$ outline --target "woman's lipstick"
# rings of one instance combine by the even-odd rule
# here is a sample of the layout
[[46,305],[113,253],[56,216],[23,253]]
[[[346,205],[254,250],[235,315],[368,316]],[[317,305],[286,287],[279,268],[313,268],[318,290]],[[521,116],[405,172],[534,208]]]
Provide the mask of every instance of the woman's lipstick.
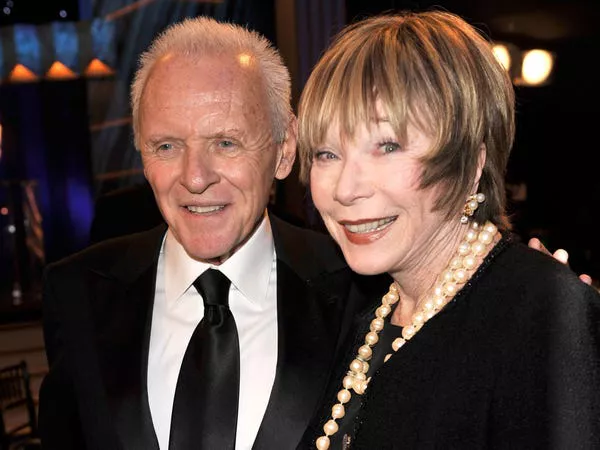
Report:
[[341,221],[339,222],[342,227],[347,239],[352,243],[358,245],[365,245],[370,243],[379,239],[387,233],[391,224],[396,220],[397,216],[390,217],[379,219],[366,219],[355,221]]

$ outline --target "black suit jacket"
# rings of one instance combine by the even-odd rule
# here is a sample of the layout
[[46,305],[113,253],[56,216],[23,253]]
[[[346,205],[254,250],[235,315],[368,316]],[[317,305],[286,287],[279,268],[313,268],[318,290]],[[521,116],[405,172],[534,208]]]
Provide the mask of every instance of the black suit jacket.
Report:
[[143,183],[117,189],[101,195],[96,199],[94,207],[94,215],[90,230],[90,245],[107,239],[143,231],[149,230],[165,222],[156,203],[152,189],[148,182]]
[[[158,450],[150,413],[146,386],[148,349],[158,255],[166,227],[160,226],[147,232],[106,241],[48,267],[45,274],[44,303],[44,332],[50,370],[41,387],[39,422],[44,450]],[[298,228],[271,217],[271,221],[277,255],[278,357],[275,380],[269,403],[253,448],[280,450],[296,448],[323,395],[339,347],[348,330],[354,312],[372,295],[380,295],[381,284],[361,281],[348,268],[335,245],[327,236]]]

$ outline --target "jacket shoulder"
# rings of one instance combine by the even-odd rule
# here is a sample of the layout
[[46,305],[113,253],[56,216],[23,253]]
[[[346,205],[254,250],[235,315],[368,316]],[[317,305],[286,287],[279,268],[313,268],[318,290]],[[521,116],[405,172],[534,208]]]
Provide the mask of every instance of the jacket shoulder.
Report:
[[160,245],[161,238],[166,230],[165,226],[161,225],[150,230],[123,236],[108,239],[98,243],[93,244],[79,251],[54,262],[48,264],[45,268],[45,276],[63,274],[63,275],[76,274],[86,270],[93,270],[102,271],[112,266],[118,261],[125,257],[129,253],[137,249],[148,252],[153,252],[156,246]]

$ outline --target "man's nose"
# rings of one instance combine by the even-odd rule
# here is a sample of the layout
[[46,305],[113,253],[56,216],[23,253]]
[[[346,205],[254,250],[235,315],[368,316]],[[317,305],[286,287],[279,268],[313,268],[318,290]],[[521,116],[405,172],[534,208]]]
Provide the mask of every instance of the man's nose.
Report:
[[220,178],[219,174],[216,169],[215,159],[214,155],[211,155],[205,148],[193,148],[189,147],[186,151],[182,160],[181,183],[187,190],[193,193],[200,193],[207,189],[209,186],[218,182]]

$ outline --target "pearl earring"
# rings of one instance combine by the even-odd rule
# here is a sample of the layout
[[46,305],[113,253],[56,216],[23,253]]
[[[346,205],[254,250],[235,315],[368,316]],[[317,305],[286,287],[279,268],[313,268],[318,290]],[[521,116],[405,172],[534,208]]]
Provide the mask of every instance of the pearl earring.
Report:
[[485,195],[482,193],[478,193],[472,195],[467,198],[460,221],[461,223],[466,224],[477,209],[480,203],[485,202]]

